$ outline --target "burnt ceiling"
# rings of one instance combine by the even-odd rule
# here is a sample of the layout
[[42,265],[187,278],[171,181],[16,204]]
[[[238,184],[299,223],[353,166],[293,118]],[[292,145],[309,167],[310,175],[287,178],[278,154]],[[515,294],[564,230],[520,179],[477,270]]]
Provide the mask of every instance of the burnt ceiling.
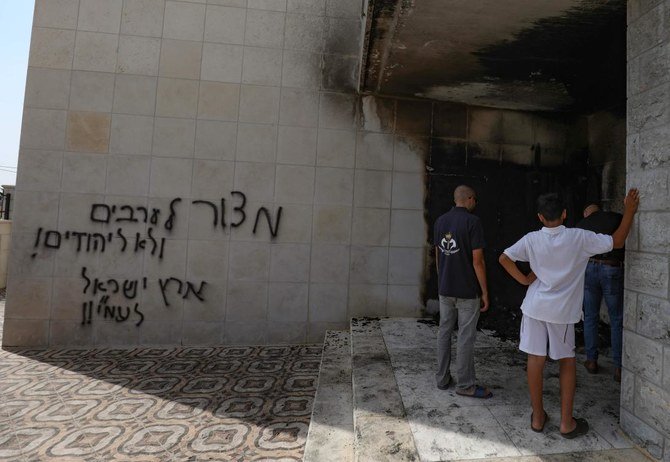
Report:
[[626,94],[626,1],[619,0],[370,0],[369,4],[361,86],[363,92],[386,95],[419,97],[477,105],[525,110],[587,112],[602,110],[624,110]]

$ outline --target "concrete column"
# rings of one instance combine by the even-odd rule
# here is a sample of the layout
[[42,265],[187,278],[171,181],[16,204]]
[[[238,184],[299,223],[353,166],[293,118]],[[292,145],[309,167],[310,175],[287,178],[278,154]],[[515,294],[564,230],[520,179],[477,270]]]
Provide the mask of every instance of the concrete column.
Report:
[[655,457],[670,461],[670,297],[669,293],[670,235],[670,81],[670,2],[633,0],[628,3],[628,93],[627,185],[639,188],[642,196],[640,210],[633,233],[627,245],[626,293],[621,421],[623,429]]

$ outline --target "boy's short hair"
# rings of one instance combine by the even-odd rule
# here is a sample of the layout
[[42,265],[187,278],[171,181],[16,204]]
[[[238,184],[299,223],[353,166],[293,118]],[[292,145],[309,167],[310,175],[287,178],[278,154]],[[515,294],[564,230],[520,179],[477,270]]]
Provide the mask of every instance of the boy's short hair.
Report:
[[537,212],[543,216],[547,221],[555,221],[561,218],[562,213],[565,208],[563,201],[557,193],[547,193],[538,197],[537,202]]

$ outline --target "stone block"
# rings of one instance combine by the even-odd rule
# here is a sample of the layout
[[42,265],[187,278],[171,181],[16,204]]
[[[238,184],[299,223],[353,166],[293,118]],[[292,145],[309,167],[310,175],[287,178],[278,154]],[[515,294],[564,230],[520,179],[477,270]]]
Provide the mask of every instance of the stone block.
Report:
[[439,102],[434,107],[433,136],[463,139],[467,138],[467,126],[468,120],[467,105]]
[[670,390],[670,349],[666,346],[664,349],[664,361],[663,370],[664,370],[662,386],[664,390]]
[[421,247],[425,245],[427,239],[426,224],[424,219],[422,210],[392,210],[391,215],[391,223],[390,242],[391,246]]
[[111,124],[110,153],[132,155],[150,155],[152,151],[152,145],[154,121],[153,117],[119,114],[113,114]]
[[274,163],[276,157],[277,127],[272,125],[241,123],[238,125],[236,155],[236,159],[241,161],[258,162]]
[[238,45],[233,45],[210,43],[205,42],[203,46],[201,80],[235,83],[240,83],[241,79],[243,59],[243,47]]
[[637,318],[638,294],[627,289],[624,293],[624,302],[623,325],[625,329],[630,330],[634,332],[637,330]]
[[[59,229],[66,230],[66,229],[92,231],[102,231],[102,225],[92,224],[90,217],[91,204],[103,202],[105,196],[99,195],[93,195],[77,193],[62,193],[59,210],[58,223]],[[71,249],[75,248],[76,240],[72,239],[72,241],[67,247],[63,245],[64,249],[68,247]]]
[[242,75],[242,82],[247,84],[264,85],[273,85],[278,86],[281,84],[282,72],[282,55],[275,50],[266,48],[251,47],[247,46],[244,53]]
[[151,169],[149,193],[151,196],[168,198],[181,197],[188,197],[191,189],[191,179],[193,160],[189,159],[173,158],[165,158],[155,157],[151,159]]
[[117,347],[127,347],[139,344],[139,328],[125,323],[118,323],[115,321],[103,321],[93,325],[94,337],[96,346]]
[[667,101],[670,97],[670,85],[666,84],[661,85],[628,97],[628,111],[629,117],[627,118],[628,130],[629,133],[636,133],[648,129],[667,125],[670,121],[670,106]]
[[306,340],[308,322],[273,322],[275,323],[269,322],[267,328],[267,344],[272,345],[287,345],[304,344]]
[[264,282],[229,281],[227,298],[226,315],[226,320],[231,322],[242,321],[264,321],[267,316],[268,290],[268,284]]
[[427,154],[429,150],[429,142],[428,138],[419,138],[398,136],[394,138],[394,156],[393,165],[394,171],[421,173],[425,172]]
[[372,133],[360,132],[357,137],[356,150],[356,168],[375,170],[393,170],[393,135],[389,134]]
[[310,246],[305,244],[272,244],[271,249],[270,276],[270,281],[275,282],[306,282],[309,280],[310,260]]
[[268,319],[272,325],[278,322],[282,322],[291,324],[305,322],[308,320],[308,284],[304,283],[292,283],[276,282],[269,285]]
[[237,133],[237,124],[229,122],[205,121],[200,119],[197,124],[195,147],[195,158],[219,160],[233,160],[235,157]]
[[639,232],[640,250],[645,251],[661,253],[670,253],[670,237],[667,231],[670,227],[670,212],[653,212],[651,213],[641,213],[639,217]]
[[166,299],[164,299],[158,281],[150,281],[142,294],[141,310],[145,317],[145,322],[158,321],[180,322],[179,333],[176,338],[181,338],[181,324],[184,314],[184,301],[176,292],[177,285],[175,283],[168,293],[166,289]]
[[637,381],[636,386],[635,407],[636,415],[640,418],[648,423],[665,435],[670,434],[670,392],[656,385],[642,379]]
[[353,198],[354,174],[354,169],[347,169],[319,167],[316,172],[316,178],[314,202],[318,204],[327,204],[351,206]]
[[248,0],[248,5],[247,5],[249,9],[254,9],[276,11],[286,11],[287,0]]
[[534,118],[532,114],[516,111],[503,111],[502,116],[502,137],[501,141],[506,144],[521,145],[525,145],[529,146],[533,144],[535,139],[534,134]]
[[33,28],[29,57],[29,67],[35,67],[57,69],[72,69],[73,61],[75,46],[75,31],[67,30],[39,28]]
[[[135,75],[117,75],[116,80],[114,94],[114,101],[113,112],[118,113],[153,116],[157,106],[156,105],[157,80],[156,77]],[[164,87],[163,92],[173,91],[181,96],[181,89],[173,89],[169,86],[167,91]],[[162,100],[161,104],[164,113],[167,105]],[[161,80],[166,83],[164,79]]]
[[623,362],[624,367],[634,373],[635,375],[659,384],[662,382],[662,367],[663,357],[661,344],[653,341],[629,331],[624,331]]
[[[144,254],[144,272],[150,281],[159,278],[175,277],[176,278],[184,279],[186,274],[187,248],[187,240],[169,239],[166,244],[163,259],[159,259],[147,252]],[[174,305],[176,307],[182,306],[183,299],[181,295],[177,293],[177,286],[175,285],[171,288],[167,288],[165,292],[170,306]],[[153,295],[156,301],[163,300],[159,287],[153,287],[159,291]],[[148,288],[145,294],[149,292]]]
[[360,317],[367,316],[371,317],[382,316],[386,316],[387,312],[386,308],[387,290],[387,286],[383,284],[349,284],[349,317]]
[[46,109],[67,109],[69,100],[71,72],[66,70],[49,69],[29,68],[27,77],[25,99],[25,106],[28,107]]
[[228,259],[228,244],[224,242],[189,240],[186,268],[186,277],[190,280],[207,281],[209,285],[214,285],[227,279]]
[[247,4],[247,0],[207,0],[208,5],[209,4],[225,6],[229,6],[241,8],[246,8]]
[[638,297],[637,322],[637,333],[651,339],[659,341],[670,346],[670,301],[641,294]]
[[358,207],[389,208],[391,204],[392,182],[392,173],[388,172],[367,170],[356,170],[355,175],[354,198],[354,204]]
[[66,123],[66,112],[58,110],[36,109],[25,108],[23,115],[23,123],[21,133],[21,148],[48,149],[62,150],[64,146]]
[[324,49],[324,36],[326,29],[326,19],[320,16],[297,14],[286,14],[286,28],[284,48],[290,50],[317,53],[321,53]]
[[363,13],[362,9],[363,7],[361,0],[327,0],[326,5],[326,15],[332,17],[337,17],[360,18]]
[[[503,161],[517,165],[530,166],[534,164],[535,155],[531,145],[509,145],[505,144],[499,146],[500,157]],[[542,163],[544,164],[546,159],[543,150]]]
[[131,35],[140,36],[161,37],[163,30],[165,4],[165,0],[126,0],[123,5],[123,9],[121,23],[121,33]]
[[349,323],[347,322],[309,322],[306,342],[312,344],[324,342],[324,338],[327,331],[338,330],[347,330]]
[[294,89],[282,88],[280,101],[279,124],[301,127],[316,127],[318,115],[318,102],[319,98],[317,92]]
[[270,261],[270,246],[257,243],[247,242],[236,242],[230,244],[229,255],[229,279],[237,281],[268,281]]
[[6,319],[49,319],[52,294],[52,280],[47,278],[14,278],[10,284],[11,293],[8,298],[6,313]]
[[330,93],[322,92],[320,95],[319,118],[319,128],[344,129],[355,129],[357,125],[357,98],[355,95],[339,93]]
[[76,153],[63,153],[63,163],[61,188],[63,192],[96,193],[104,193],[105,185],[105,177],[103,172],[106,172],[107,158],[98,154]]
[[367,208],[355,207],[353,214],[352,237],[352,244],[357,245],[366,245],[383,246],[388,245],[389,241],[390,227],[390,209],[386,208]]
[[[156,38],[152,38],[132,36],[121,36],[119,39],[119,52],[117,62],[117,73],[122,73],[154,76],[158,75],[161,44],[161,40]],[[200,70],[198,67],[198,75]]]
[[397,104],[396,129],[396,133],[407,135],[411,134],[416,135],[427,136],[431,134],[432,110],[432,103],[427,101],[399,100]]
[[419,285],[423,282],[424,264],[424,248],[407,248],[403,247],[399,248],[393,247],[389,251],[389,284]]
[[361,96],[360,116],[359,120],[361,130],[368,132],[385,133],[392,133],[395,125],[396,100],[388,98],[382,98],[369,95]]
[[[189,237],[188,220],[190,209],[188,201],[183,201],[173,205],[176,214],[172,229],[166,232],[167,237],[171,239],[186,239]],[[163,224],[170,213],[171,202],[179,195],[175,194],[170,196],[160,197],[150,196],[147,200],[147,207],[151,209],[156,208],[161,210]],[[190,186],[190,177],[186,177],[187,173],[184,173],[185,178],[189,178],[189,188]]]
[[192,345],[196,346],[213,345],[220,346],[223,339],[224,333],[223,323],[207,321],[186,321],[183,323],[182,334],[182,345]]
[[311,258],[310,275],[310,282],[315,283],[344,284],[348,283],[349,275],[349,258],[350,256],[349,247],[345,245],[320,245],[317,252],[312,252]]
[[267,337],[267,322],[264,320],[253,320],[255,321],[235,322],[226,322],[224,335],[223,344],[228,345],[243,345],[256,344],[258,345],[266,343]]
[[277,123],[279,116],[280,88],[276,87],[248,85],[241,85],[239,117],[239,122],[261,123],[272,124]]
[[45,316],[55,320],[83,321],[82,310],[82,304],[92,297],[88,294],[81,293],[85,283],[81,277],[77,278],[69,278],[55,277],[53,280],[53,294],[51,297],[51,311]]
[[120,30],[120,26],[123,2],[123,0],[80,0],[77,28],[80,31],[103,32],[113,34],[118,34]]
[[652,8],[661,3],[661,0],[634,0],[627,2],[627,10],[628,22],[631,23]]
[[357,246],[352,246],[350,257],[350,279],[356,283],[373,284],[386,284],[388,280],[389,262],[389,251],[388,247]]
[[502,111],[493,109],[473,108],[469,108],[468,140],[478,142],[489,142],[498,143],[502,141]]
[[241,162],[237,162],[235,170],[235,190],[244,192],[249,202],[272,202],[274,198],[275,172],[275,165],[271,163]]
[[[184,321],[205,321],[211,323],[219,323],[225,320],[226,290],[226,283],[206,278],[207,283],[204,287],[202,293],[204,300],[192,297],[185,301],[184,306]],[[220,324],[219,329],[223,334],[223,328]]]
[[12,234],[29,233],[36,233],[39,227],[56,230],[59,204],[59,198],[55,194],[48,192],[17,191],[13,197],[15,206],[12,227]]
[[272,48],[282,48],[284,39],[284,33],[285,13],[280,12],[257,10],[247,10],[246,18],[245,35],[244,44],[248,46],[254,46]]
[[625,409],[621,409],[620,421],[622,429],[631,437],[634,442],[638,444],[655,457],[660,458],[663,453],[663,436],[652,427],[638,418],[633,414]]
[[638,253],[636,252],[627,252],[626,265],[626,288],[640,292],[665,298],[668,293],[668,258],[660,255]]
[[61,182],[62,163],[63,153],[58,151],[21,150],[18,161],[17,189],[24,191],[59,191]]
[[81,321],[53,321],[50,323],[49,340],[49,346],[54,348],[73,347],[89,347],[94,344],[93,329],[89,326],[82,326]]
[[314,242],[323,242],[340,244],[344,244],[348,243],[350,239],[351,221],[351,207],[331,205],[316,205],[314,209],[314,230],[313,238]]
[[[112,278],[116,278],[122,281],[128,279],[142,277],[144,262],[144,255],[138,253],[120,251],[123,247],[123,241],[118,238],[114,238],[112,242],[107,244],[109,251],[99,254],[97,258],[85,254],[72,255],[64,256],[64,254],[59,255],[56,261],[56,265],[55,274],[70,277],[77,277],[81,280],[81,268],[86,266],[91,273],[105,277]],[[129,227],[124,230],[126,236],[130,236],[132,227]],[[143,226],[141,233],[145,233]]]
[[335,18],[331,17],[327,19],[327,26],[325,40],[325,52],[331,54],[340,54],[353,56],[357,56],[360,52],[360,43],[362,39],[362,25],[360,19],[342,18]]
[[352,131],[338,130],[320,129],[318,133],[317,152],[317,166],[332,167],[353,168],[355,164],[356,132]]
[[202,42],[189,41],[183,40],[172,40],[164,39],[161,44],[159,75],[162,77],[167,77],[183,79],[199,79],[202,62],[202,50],[203,46]]
[[146,196],[149,188],[147,181],[150,175],[150,160],[148,157],[126,156],[110,156],[108,160],[107,167],[106,194]]
[[79,2],[78,0],[38,0],[35,2],[34,21],[34,27],[41,27],[59,29],[77,29],[77,21]]
[[423,307],[421,299],[421,287],[409,285],[388,285],[387,314],[392,317],[417,317],[421,316],[421,312]]
[[409,173],[393,172],[392,197],[392,208],[396,208],[424,210],[424,202],[425,178],[423,174],[415,173]]
[[324,16],[325,12],[326,4],[326,0],[287,0],[287,11],[293,13],[298,13],[308,15]]
[[117,62],[118,43],[119,39],[118,35],[90,32],[77,32],[76,41],[74,52],[73,68],[79,70],[93,71],[115,73]]
[[[643,171],[635,170],[629,165],[627,168],[627,187],[635,187],[639,189],[641,197],[639,211],[656,210],[668,210],[668,197],[670,197],[670,190],[669,183],[670,169],[661,169],[661,168]],[[631,155],[629,149],[629,157],[629,159]]]
[[640,250],[639,245],[639,236],[640,222],[639,218],[640,214],[636,214],[629,234],[626,240],[625,244],[625,248],[630,251],[636,251]]
[[634,58],[643,52],[660,44],[667,39],[664,24],[665,9],[659,5],[646,13],[639,18],[628,25],[627,35],[628,37],[628,59]]
[[240,90],[239,84],[231,84],[215,82],[206,82],[204,81],[200,83],[198,109],[198,118],[205,119],[228,121],[237,121],[238,117]]
[[243,45],[244,39],[246,16],[246,10],[242,8],[238,8],[213,5],[207,5],[204,36],[206,42],[234,44]]
[[4,325],[2,343],[3,347],[16,346],[28,346],[32,348],[47,347],[49,343],[49,327],[50,321],[46,320],[34,320],[14,319],[8,318],[4,320]]
[[153,143],[152,150],[154,155],[169,157],[182,157],[187,158],[193,156],[196,122],[190,119],[156,118],[154,126]]
[[97,72],[73,71],[72,76],[69,103],[69,110],[97,112],[111,112],[114,96],[115,78],[114,74]]
[[634,411],[635,387],[635,375],[632,373],[624,369],[622,373],[621,392],[620,403],[622,407],[629,411]]
[[181,338],[182,330],[182,324],[181,320],[171,320],[173,321],[157,320],[145,320],[143,323],[139,333],[139,341],[142,346],[174,346],[174,339]]
[[317,130],[314,128],[286,126],[279,126],[278,131],[277,162],[281,163],[313,166],[315,164],[317,141]]
[[344,322],[348,321],[347,310],[348,289],[346,284],[313,284],[310,285],[309,296],[309,320],[315,322]]
[[277,203],[311,204],[314,200],[315,168],[310,166],[277,165],[276,170],[275,197]]
[[322,54],[306,51],[300,51],[284,50],[283,54],[282,69],[282,87],[291,87],[303,89],[318,89],[321,83],[322,72],[321,68],[322,64]]
[[96,112],[68,112],[66,143],[67,149],[72,151],[95,152],[104,153],[109,151],[111,114]]
[[[670,66],[667,59],[670,55],[670,44],[666,43],[646,51],[636,58],[629,60],[628,73],[629,77],[628,88],[631,96],[647,91],[658,85],[666,83],[670,80],[668,73]],[[638,110],[644,110],[640,107],[630,113],[634,117],[639,117]]]
[[183,40],[202,41],[204,36],[206,6],[192,3],[172,1],[165,2],[165,16],[163,30],[163,38]]
[[11,286],[13,279],[27,278],[32,277],[52,277],[54,269],[55,252],[48,249],[44,251],[36,252],[32,251],[36,237],[38,227],[25,233],[12,232],[11,239],[11,244],[12,248],[9,253],[7,268],[8,276],[8,285]]
[[198,93],[198,81],[178,79],[159,78],[156,100],[156,116],[161,117],[174,117],[195,118],[197,113]]
[[234,180],[234,163],[230,161],[200,160],[195,160],[193,168],[193,182],[191,190],[191,197],[197,199],[215,202],[228,195],[233,188]]
[[289,204],[287,205],[282,205],[283,209],[282,221],[277,233],[276,242],[287,243],[310,243],[312,234],[312,205],[305,205]]

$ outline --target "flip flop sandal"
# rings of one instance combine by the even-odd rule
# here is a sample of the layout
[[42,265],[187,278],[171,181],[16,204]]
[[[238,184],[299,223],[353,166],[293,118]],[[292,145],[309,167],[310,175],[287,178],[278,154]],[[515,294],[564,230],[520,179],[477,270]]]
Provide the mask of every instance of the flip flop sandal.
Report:
[[531,413],[531,419],[530,417],[531,423],[531,430],[538,433],[542,433],[546,424],[549,420],[549,417],[545,410],[544,413],[544,421],[542,425],[539,429],[533,427],[532,425],[533,417],[533,413]]
[[581,418],[575,418],[576,425],[574,429],[570,432],[566,433],[561,433],[561,437],[568,439],[573,439],[580,436],[585,435],[589,430],[589,424],[585,419]]
[[471,394],[464,393],[457,391],[455,392],[460,396],[483,399],[488,399],[493,396],[492,392],[483,387],[476,385],[473,393]]

